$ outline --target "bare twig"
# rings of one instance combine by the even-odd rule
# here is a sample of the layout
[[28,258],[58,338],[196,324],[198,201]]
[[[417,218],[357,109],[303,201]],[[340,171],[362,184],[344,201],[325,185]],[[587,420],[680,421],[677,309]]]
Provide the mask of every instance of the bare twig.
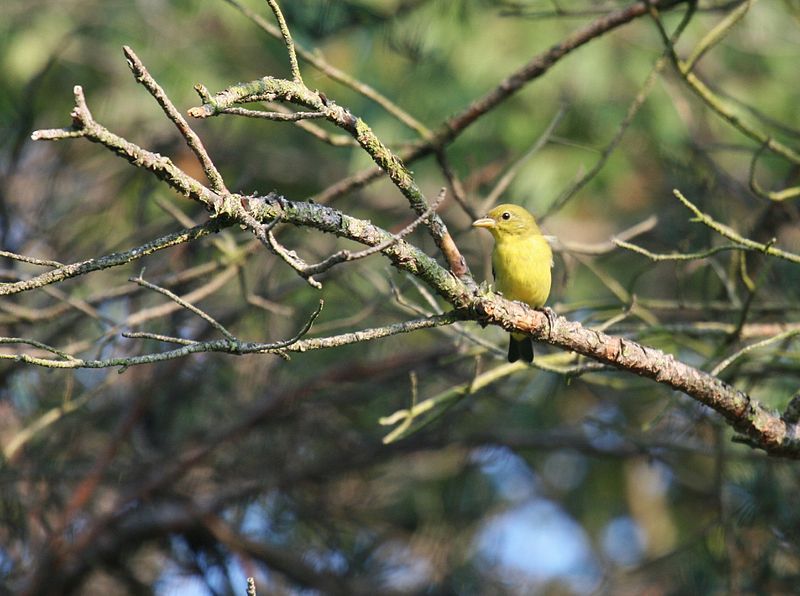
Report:
[[200,163],[214,191],[221,193],[228,193],[223,179],[207,152],[200,138],[191,128],[183,116],[175,107],[163,89],[149,73],[134,51],[128,46],[123,46],[123,50],[136,80],[141,83],[156,100],[169,119],[173,122]]
[[169,234],[140,246],[123,252],[110,254],[105,256],[63,266],[39,275],[27,280],[10,283],[0,283],[0,295],[10,295],[41,287],[92,272],[122,265],[136,260],[160,250],[197,239],[213,233],[218,229],[219,223],[212,221],[200,225],[190,229]]
[[752,351],[769,345],[774,343],[794,337],[800,334],[800,330],[796,329],[789,329],[789,330],[771,337],[744,347],[725,359],[712,369],[710,374],[714,376],[719,376],[721,372],[742,357]]
[[620,232],[612,238],[606,241],[591,244],[572,241],[567,241],[557,238],[551,243],[556,250],[563,250],[567,252],[598,256],[604,254],[611,252],[618,246],[616,240],[624,241],[623,242],[650,231],[655,228],[658,223],[658,216],[652,215],[644,220]]
[[224,326],[202,310],[182,299],[171,291],[151,283],[143,279],[141,272],[138,277],[132,278],[128,280],[141,286],[162,294],[183,308],[193,313],[207,322],[213,327],[219,331],[223,336],[232,341],[236,341],[236,339]]
[[291,112],[287,113],[257,110],[235,107],[229,107],[222,111],[222,113],[228,114],[275,121],[297,122],[303,120],[319,118],[326,118],[325,114],[317,112]]
[[762,144],[752,157],[750,164],[748,181],[751,190],[757,195],[763,198],[780,202],[800,196],[800,186],[791,187],[778,191],[768,191],[763,189],[758,182],[756,178],[756,167],[758,159],[766,148],[766,144]]
[[478,219],[480,215],[468,202],[465,190],[461,181],[451,166],[444,149],[436,152],[436,157],[444,175],[450,185],[454,199],[462,209],[472,220]]
[[321,283],[314,279],[310,272],[310,266],[292,250],[287,249],[281,244],[277,240],[270,229],[266,233],[267,243],[271,250],[281,258],[291,267],[300,274],[300,276],[304,279],[313,287],[320,290],[322,287]]
[[0,250],[0,257],[5,257],[17,261],[40,266],[50,267],[54,267],[56,268],[65,266],[61,263],[53,260],[40,259],[3,250]]
[[703,259],[707,258],[721,252],[733,250],[754,250],[734,244],[713,247],[707,250],[690,253],[675,252],[667,254],[654,253],[640,246],[615,238],[613,241],[616,246],[635,252],[642,255],[655,262],[664,261],[685,261]]
[[75,107],[71,113],[73,124],[71,128],[37,130],[30,136],[34,140],[61,140],[71,138],[84,138],[100,144],[128,161],[135,166],[143,168],[167,183],[177,192],[201,203],[218,215],[225,213],[230,209],[223,197],[209,189],[174,165],[172,161],[156,153],[148,151],[113,133],[94,120],[87,106],[82,88],[77,85],[73,88]]
[[379,244],[357,252],[353,252],[346,250],[339,251],[318,264],[306,267],[305,273],[315,274],[326,270],[335,265],[342,262],[347,262],[362,259],[385,250],[404,238],[414,231],[421,223],[427,220],[433,214],[444,199],[447,190],[443,188],[437,197],[427,211],[413,221],[400,231]]
[[167,343],[175,343],[181,345],[189,345],[198,343],[196,340],[192,340],[159,334],[146,332],[123,332],[122,336],[129,339],[147,339]]
[[284,17],[276,0],[266,0],[275,16],[284,42],[286,47],[289,58],[292,77],[294,82],[299,84],[303,84],[303,82],[298,63],[294,44],[288,27]]
[[[410,163],[437,151],[449,144],[473,123],[519,91],[530,82],[544,75],[559,61],[584,45],[608,32],[648,13],[648,5],[653,4],[660,10],[669,10],[687,0],[641,0],[623,8],[603,15],[572,33],[558,44],[535,56],[527,63],[510,74],[489,92],[474,101],[435,130],[431,138],[399,154],[404,163]],[[379,178],[384,172],[379,167],[364,170],[338,182],[316,195],[313,200],[320,203],[327,203],[335,197],[356,190]]]
[[685,68],[687,72],[691,71],[702,56],[720,42],[728,33],[745,15],[754,4],[755,0],[745,0],[724,18],[698,43],[685,63]]
[[682,79],[697,96],[713,111],[732,126],[746,136],[764,145],[773,152],[796,164],[800,164],[800,153],[776,140],[740,116],[714,93],[696,74],[687,68],[687,63],[679,58],[675,50],[674,45],[663,25],[657,6],[650,5],[648,9],[656,25],[671,59]]
[[[370,86],[358,80],[327,62],[318,50],[310,51],[296,42],[294,44],[297,54],[304,60],[332,79],[350,88],[374,102],[424,139],[432,136],[430,130],[393,102]],[[225,0],[236,8],[268,34],[277,39],[282,39],[281,30],[268,22],[258,14],[236,0]]]
[[[183,300],[187,302],[198,302],[224,288],[238,273],[239,268],[238,264],[228,264],[225,268],[205,283],[183,296]],[[108,334],[115,333],[122,327],[136,327],[147,321],[166,316],[183,308],[180,304],[170,301],[151,307],[142,309],[131,314],[119,325],[107,332]]]
[[[79,361],[79,360],[59,349],[38,341],[30,339],[14,337],[0,337],[0,344],[7,345],[27,345],[56,355],[66,361],[75,362]],[[15,355],[3,354],[2,353],[1,358],[15,358]]]
[[[300,339],[308,333],[321,311],[324,302],[320,301],[319,306],[297,333],[288,339],[270,343],[246,342],[238,340],[220,339],[187,343],[182,339],[165,336],[163,340],[169,343],[182,343],[182,347],[171,350],[142,355],[94,360],[81,359],[64,353],[58,349],[22,338],[0,337],[0,344],[17,345],[22,344],[36,347],[58,355],[60,359],[44,358],[23,354],[0,353],[0,359],[13,360],[48,368],[71,369],[127,368],[134,366],[177,359],[196,353],[218,352],[238,355],[264,353],[284,355],[288,352],[305,352],[313,350],[326,349],[385,338],[391,336],[454,323],[458,319],[455,311],[449,313],[326,337]],[[161,339],[157,334],[149,334],[141,337],[145,339]]]
[[562,119],[566,111],[563,103],[545,128],[530,148],[511,165],[497,183],[487,196],[478,211],[480,213],[485,213],[490,207],[494,205],[508,188],[525,162],[542,149],[550,140],[555,130]]
[[734,242],[744,249],[755,251],[780,258],[791,262],[800,264],[800,255],[779,249],[772,246],[773,241],[767,244],[757,242],[742,236],[727,226],[715,220],[710,216],[702,212],[692,203],[678,190],[674,189],[673,194],[691,211],[696,215],[695,221],[700,222],[724,237]]

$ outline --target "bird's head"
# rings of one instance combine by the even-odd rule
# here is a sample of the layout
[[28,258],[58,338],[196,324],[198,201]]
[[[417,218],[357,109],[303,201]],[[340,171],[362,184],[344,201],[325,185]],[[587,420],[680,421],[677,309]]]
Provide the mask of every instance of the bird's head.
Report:
[[527,210],[520,206],[509,204],[502,204],[495,207],[484,217],[472,222],[473,227],[485,228],[491,232],[495,239],[540,234],[539,229],[534,217]]

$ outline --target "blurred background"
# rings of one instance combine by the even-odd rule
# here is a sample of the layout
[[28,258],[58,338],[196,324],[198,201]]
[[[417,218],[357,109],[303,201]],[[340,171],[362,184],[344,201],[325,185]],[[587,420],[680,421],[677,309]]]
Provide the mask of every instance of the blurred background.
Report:
[[[740,445],[720,416],[666,387],[537,346],[537,367],[507,367],[505,332],[466,323],[291,357],[204,354],[125,370],[50,370],[4,360],[0,368],[0,582],[12,593],[151,594],[243,594],[250,575],[262,594],[643,594],[790,593],[800,580],[798,466]],[[665,48],[653,18],[646,15],[587,43],[470,126],[439,153],[409,164],[429,200],[445,185],[449,195],[439,210],[478,281],[489,278],[490,236],[469,226],[496,198],[525,205],[561,243],[550,305],[569,318],[658,347],[705,371],[753,343],[799,323],[799,266],[755,253],[724,251],[702,259],[656,262],[608,242],[636,225],[634,242],[656,253],[693,252],[727,244],[672,196],[675,187],[705,212],[749,238],[800,253],[797,199],[774,202],[763,193],[798,185],[799,164],[760,147],[708,108],[668,62],[647,88],[645,84]],[[120,47],[130,45],[182,112],[199,102],[192,85],[202,83],[212,91],[267,75],[289,76],[285,46],[246,15],[275,23],[265,1],[185,0],[6,0],[0,7],[0,239],[3,250],[68,263],[125,250],[206,219],[208,214],[151,176],[87,141],[31,142],[33,129],[69,126],[74,84],[82,85],[95,120],[134,143],[168,156],[194,177],[203,173],[157,105],[131,75]],[[274,341],[294,335],[324,298],[312,336],[323,337],[446,311],[448,306],[379,255],[333,268],[312,288],[244,231],[234,228],[126,265],[0,300],[0,335],[41,341],[85,358],[127,356],[166,349],[160,342],[122,338],[122,331],[145,331],[202,340],[216,335],[205,321],[127,280],[146,267],[146,277],[201,307],[243,340]],[[630,3],[460,0],[307,0],[280,3],[297,43],[385,96],[420,124],[414,129],[362,94],[301,61],[305,83],[364,119],[384,142],[400,153],[570,33]],[[338,195],[325,189],[371,165],[368,156],[331,126],[314,119],[309,126],[225,116],[192,123],[233,192],[277,192],[293,200],[317,199],[395,232],[414,219],[405,198],[385,179]],[[770,138],[798,147],[800,2],[758,2],[698,61],[695,71],[724,104]],[[772,408],[783,409],[800,385],[800,354],[790,336],[739,359],[720,376]],[[682,58],[744,2],[702,0],[676,46]],[[379,419],[431,397],[441,400],[429,425],[386,445]],[[276,228],[282,243],[312,263],[354,243],[287,225]],[[25,279],[43,268],[3,258],[2,281]],[[442,261],[423,225],[407,239]],[[687,8],[682,4],[662,15],[667,31],[675,30]],[[6,345],[4,354],[33,350]]]

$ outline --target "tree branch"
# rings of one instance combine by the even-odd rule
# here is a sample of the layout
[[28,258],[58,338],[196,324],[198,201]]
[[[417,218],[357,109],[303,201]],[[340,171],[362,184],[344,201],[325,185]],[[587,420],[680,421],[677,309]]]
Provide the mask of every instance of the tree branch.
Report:
[[[529,62],[513,72],[484,96],[474,101],[435,130],[431,138],[399,154],[404,163],[410,163],[437,151],[449,144],[473,123],[519,91],[528,83],[541,77],[567,55],[593,40],[648,13],[648,6],[652,5],[662,11],[671,9],[688,0],[642,0],[619,10],[604,14],[585,26],[579,29],[546,51],[533,57]],[[381,168],[365,169],[338,182],[314,196],[316,202],[327,203],[334,197],[353,191],[380,177],[383,172]]]
[[9,283],[0,283],[0,296],[15,294],[56,283],[92,272],[107,269],[128,263],[169,247],[198,239],[218,231],[220,223],[216,221],[211,221],[186,230],[169,234],[135,248],[125,251],[62,266],[27,280]]

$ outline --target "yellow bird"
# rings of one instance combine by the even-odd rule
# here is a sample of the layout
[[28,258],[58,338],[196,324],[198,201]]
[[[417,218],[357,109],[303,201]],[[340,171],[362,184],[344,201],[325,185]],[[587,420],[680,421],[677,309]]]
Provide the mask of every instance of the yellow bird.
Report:
[[[547,300],[551,287],[551,270],[553,263],[552,251],[547,241],[541,232],[533,216],[525,209],[519,206],[510,204],[501,204],[492,209],[486,216],[473,222],[472,227],[486,228],[494,237],[495,245],[492,257],[492,268],[497,290],[507,299],[525,303],[534,308],[541,308]],[[533,361],[533,349],[531,337],[520,333],[511,333],[508,351],[508,361],[514,362],[521,358],[529,363]]]

